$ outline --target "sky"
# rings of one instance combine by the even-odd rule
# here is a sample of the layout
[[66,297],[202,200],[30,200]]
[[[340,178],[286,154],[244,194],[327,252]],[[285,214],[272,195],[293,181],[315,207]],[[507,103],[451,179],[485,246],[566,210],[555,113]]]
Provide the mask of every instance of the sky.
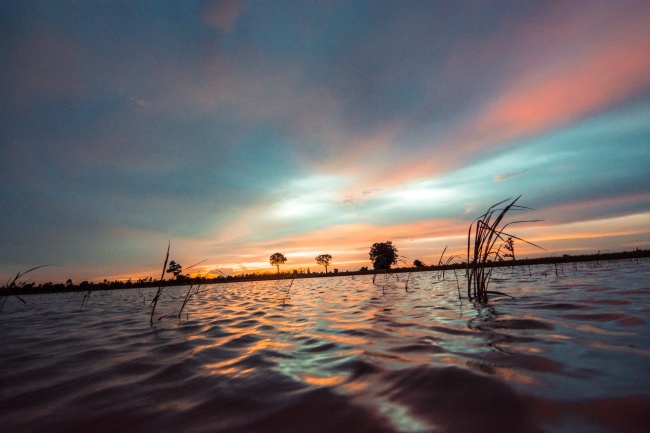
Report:
[[313,259],[320,254],[332,254],[332,268],[343,270],[371,266],[367,251],[374,242],[393,241],[404,261],[436,264],[446,246],[446,256],[465,254],[468,226],[492,204],[522,195],[518,203],[531,209],[512,214],[512,220],[542,220],[511,226],[511,233],[544,247],[544,251],[516,242],[517,257],[650,249],[650,1],[584,1],[315,1],[7,1],[0,2],[0,281],[38,265],[52,265],[30,273],[28,282],[158,277],[170,242],[170,258],[186,267],[204,260],[193,272],[274,272],[268,256],[279,251],[289,259],[280,269],[324,270]]

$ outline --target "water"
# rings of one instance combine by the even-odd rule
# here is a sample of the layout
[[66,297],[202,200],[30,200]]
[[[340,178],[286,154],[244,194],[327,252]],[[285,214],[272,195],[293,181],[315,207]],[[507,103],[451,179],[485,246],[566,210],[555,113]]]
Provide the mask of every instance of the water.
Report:
[[187,288],[166,288],[158,307],[154,327],[149,324],[149,304],[156,289],[95,292],[81,311],[83,294],[26,295],[27,306],[10,297],[0,313],[0,432],[355,432],[647,432],[650,427],[650,260],[563,266],[556,277],[554,268],[538,267],[499,271],[490,288],[512,294],[516,299],[495,296],[484,307],[459,299],[455,274],[447,272],[443,281],[437,272],[412,273],[405,291],[405,277],[365,276],[295,280],[290,288],[290,280],[208,286],[191,299],[178,320],[177,316]]

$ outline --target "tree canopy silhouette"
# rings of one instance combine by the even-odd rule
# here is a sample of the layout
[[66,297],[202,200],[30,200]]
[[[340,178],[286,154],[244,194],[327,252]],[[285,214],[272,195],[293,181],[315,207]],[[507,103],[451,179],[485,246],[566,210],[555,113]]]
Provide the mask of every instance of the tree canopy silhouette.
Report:
[[515,250],[514,241],[513,237],[508,237],[508,238],[504,243],[504,249],[509,252],[503,254],[503,257],[511,257],[513,261],[516,260],[515,255]]
[[321,254],[316,257],[315,260],[318,265],[321,265],[325,267],[325,270],[327,274],[327,269],[329,265],[330,265],[332,260],[332,256],[329,254]]
[[272,254],[269,259],[270,263],[272,266],[276,266],[277,270],[278,274],[279,272],[279,266],[280,264],[284,264],[287,260],[287,258],[282,254],[278,252],[273,254]]
[[179,279],[182,273],[182,266],[174,261],[172,260],[169,264],[168,269],[167,267],[166,273],[171,273],[173,274],[174,278]]
[[369,256],[373,264],[373,268],[376,270],[390,269],[391,266],[397,263],[397,248],[392,243],[392,241],[374,243],[370,249]]
[[418,259],[417,259],[413,261],[413,266],[417,268],[425,267],[426,266],[423,262]]

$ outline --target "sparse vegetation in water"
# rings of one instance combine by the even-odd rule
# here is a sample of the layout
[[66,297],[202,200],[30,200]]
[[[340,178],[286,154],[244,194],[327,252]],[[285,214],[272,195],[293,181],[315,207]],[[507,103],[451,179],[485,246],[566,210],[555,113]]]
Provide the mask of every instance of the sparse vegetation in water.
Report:
[[[187,291],[181,307],[178,314],[178,318],[180,319],[183,310],[191,298],[195,295],[200,294],[201,290],[206,285],[198,284],[191,284]],[[204,262],[205,260],[203,261],[191,266],[190,268]],[[207,273],[204,277],[210,274],[212,270]],[[222,275],[224,275],[220,271],[216,271]]]
[[181,307],[177,316],[180,319],[183,310],[191,298],[195,295],[200,293],[202,288],[201,284],[197,285],[191,284],[187,291]]
[[442,269],[439,272],[439,279],[440,279],[444,280],[445,276],[445,267],[450,265],[451,261],[457,257],[456,255],[449,256],[445,261],[444,256],[444,255],[448,247],[449,246],[445,246],[439,260],[437,266]]

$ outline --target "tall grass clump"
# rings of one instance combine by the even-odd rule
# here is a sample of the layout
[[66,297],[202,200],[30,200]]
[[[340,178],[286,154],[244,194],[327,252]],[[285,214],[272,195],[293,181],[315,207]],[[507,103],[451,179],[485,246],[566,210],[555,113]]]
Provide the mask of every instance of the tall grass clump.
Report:
[[[490,280],[493,269],[491,262],[495,262],[503,260],[502,250],[505,246],[508,238],[516,239],[541,249],[541,247],[504,231],[509,225],[527,222],[535,222],[540,220],[516,221],[505,223],[504,219],[509,211],[526,210],[531,209],[516,204],[521,195],[502,208],[498,208],[511,199],[507,199],[493,205],[482,215],[472,222],[468,231],[467,256],[467,267],[466,272],[468,283],[467,295],[470,300],[476,300],[480,302],[487,302],[488,294],[495,294],[509,296],[503,293],[488,290]],[[472,235],[475,236],[472,243]]]

